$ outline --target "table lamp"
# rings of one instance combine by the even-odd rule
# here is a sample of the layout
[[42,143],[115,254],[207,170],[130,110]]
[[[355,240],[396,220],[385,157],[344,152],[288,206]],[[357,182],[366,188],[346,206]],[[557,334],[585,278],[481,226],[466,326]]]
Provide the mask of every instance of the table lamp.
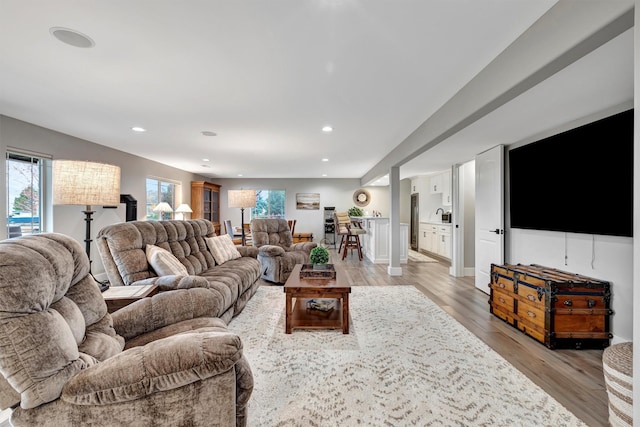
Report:
[[189,214],[193,212],[189,205],[182,203],[184,204],[180,204],[176,209],[175,212],[178,213],[182,214],[182,219],[184,220],[187,213],[189,213]]
[[173,212],[173,210],[169,204],[165,202],[159,202],[153,209],[154,212],[160,212],[160,220],[164,220],[164,216],[165,212]]

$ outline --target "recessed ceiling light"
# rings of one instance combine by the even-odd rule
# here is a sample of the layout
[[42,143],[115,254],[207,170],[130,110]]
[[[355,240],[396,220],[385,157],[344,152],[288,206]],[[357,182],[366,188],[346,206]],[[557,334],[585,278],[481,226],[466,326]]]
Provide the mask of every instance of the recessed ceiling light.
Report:
[[95,42],[89,37],[75,30],[67,28],[61,27],[51,27],[49,30],[50,34],[56,38],[60,41],[64,43],[75,47],[84,48],[90,48],[95,46]]
[[216,136],[218,135],[214,132],[210,131],[201,131],[202,135],[207,136]]
[[131,128],[133,131],[138,132],[145,132],[146,130],[147,129],[137,126],[135,126]]
[[327,125],[322,128],[323,133],[324,132],[331,132],[333,131],[333,127],[328,125]]
[[241,177],[243,176],[243,174],[239,174],[236,176]]
[[328,175],[326,174],[322,174],[322,177],[326,177]]
[[327,158],[322,158],[321,161],[323,162],[327,162],[330,160]]
[[207,162],[209,162],[211,160],[207,158],[203,158],[202,161]]
[[211,166],[206,164],[202,164],[204,165],[201,165],[201,167],[206,168],[211,168]]

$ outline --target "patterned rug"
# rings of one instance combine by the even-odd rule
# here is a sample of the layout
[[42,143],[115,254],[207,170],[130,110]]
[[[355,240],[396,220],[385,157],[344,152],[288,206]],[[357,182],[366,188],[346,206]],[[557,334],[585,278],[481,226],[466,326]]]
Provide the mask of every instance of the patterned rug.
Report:
[[408,253],[408,257],[409,261],[414,262],[422,263],[431,262],[438,262],[438,261],[432,258],[417,251],[412,250],[410,249]]
[[237,318],[228,327],[240,336],[254,375],[255,386],[249,407],[249,426],[538,426],[585,426],[580,420],[412,286],[353,287],[350,300],[351,318],[351,334],[345,335],[336,330],[295,331],[289,335],[284,334],[284,295],[282,287],[262,286]]

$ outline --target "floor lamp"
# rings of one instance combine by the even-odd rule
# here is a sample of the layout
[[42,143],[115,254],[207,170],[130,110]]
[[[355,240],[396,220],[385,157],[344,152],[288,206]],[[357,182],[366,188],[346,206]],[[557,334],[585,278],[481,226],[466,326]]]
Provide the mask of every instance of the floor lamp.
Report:
[[256,190],[228,190],[228,206],[231,208],[241,208],[241,219],[242,241],[242,246],[246,245],[245,244],[244,213],[244,208],[252,208],[256,206]]
[[69,160],[54,160],[52,168],[53,205],[83,205],[87,207],[84,211],[86,224],[85,245],[87,255],[91,264],[90,246],[92,241],[91,236],[91,227],[92,215],[96,212],[91,210],[91,205],[113,206],[120,204],[120,167],[103,163]]

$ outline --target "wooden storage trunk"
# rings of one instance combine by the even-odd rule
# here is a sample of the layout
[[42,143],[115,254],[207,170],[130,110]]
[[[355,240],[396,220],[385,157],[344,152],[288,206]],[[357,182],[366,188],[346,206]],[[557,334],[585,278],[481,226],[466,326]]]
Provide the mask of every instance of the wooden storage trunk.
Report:
[[490,309],[493,314],[550,348],[600,349],[610,346],[610,317],[613,313],[610,309],[610,283],[584,276],[534,264],[530,265],[501,265],[491,264]]
[[311,233],[294,233],[292,236],[294,245],[295,243],[306,242],[312,242],[313,240],[313,234]]

